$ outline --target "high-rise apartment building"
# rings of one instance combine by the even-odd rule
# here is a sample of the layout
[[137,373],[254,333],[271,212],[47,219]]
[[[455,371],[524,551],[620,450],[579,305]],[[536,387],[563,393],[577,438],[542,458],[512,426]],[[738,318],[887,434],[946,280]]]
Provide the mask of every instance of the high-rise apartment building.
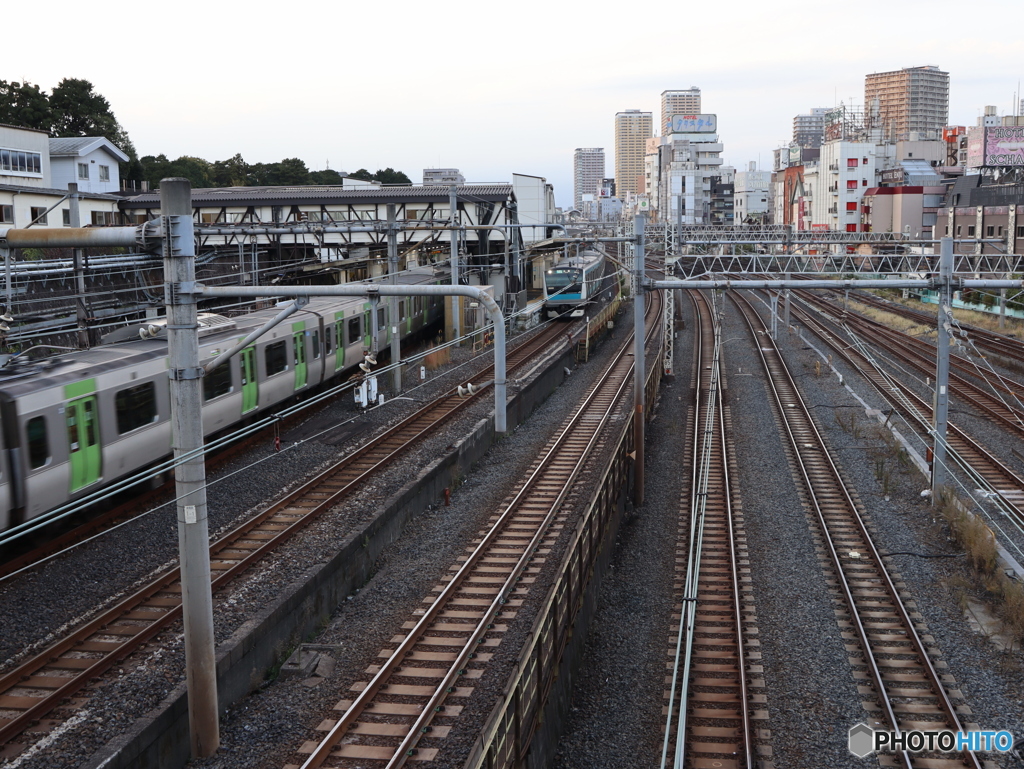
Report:
[[666,90],[661,93],[661,136],[667,136],[670,132],[670,124],[673,115],[691,115],[701,113],[701,92],[699,88],[693,86],[686,90]]
[[605,156],[603,148],[577,148],[574,153],[574,208],[579,211],[583,209],[583,195],[589,195],[598,196],[605,173]]
[[824,133],[826,108],[812,108],[808,114],[797,115],[793,119],[793,143],[799,147],[814,148],[820,147]]
[[652,113],[638,110],[627,110],[615,114],[615,173],[616,195],[623,200],[629,192],[635,194],[642,191],[646,142],[653,134],[653,122]]
[[940,70],[935,66],[920,66],[888,72],[868,74],[865,79],[865,113],[871,127],[881,129],[882,137],[891,141],[916,139],[923,140],[940,138],[942,128],[948,123],[949,73]]

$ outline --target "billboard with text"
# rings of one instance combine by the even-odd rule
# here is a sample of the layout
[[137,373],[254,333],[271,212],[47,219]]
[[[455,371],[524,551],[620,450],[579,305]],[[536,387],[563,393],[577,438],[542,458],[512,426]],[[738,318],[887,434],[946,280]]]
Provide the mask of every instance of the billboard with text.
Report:
[[673,115],[670,124],[671,132],[676,133],[713,133],[717,131],[717,115],[713,114],[700,114],[698,115]]

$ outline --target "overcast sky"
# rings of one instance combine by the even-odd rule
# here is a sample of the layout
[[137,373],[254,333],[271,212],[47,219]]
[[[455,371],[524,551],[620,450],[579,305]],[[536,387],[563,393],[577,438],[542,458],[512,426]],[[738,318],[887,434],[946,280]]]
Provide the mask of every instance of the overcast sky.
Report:
[[103,9],[57,0],[39,17],[25,2],[8,10],[0,79],[33,81],[48,91],[64,77],[86,78],[107,98],[141,154],[194,155],[213,161],[239,153],[250,163],[301,157],[311,169],[397,168],[419,183],[423,167],[458,167],[471,182],[509,181],[513,172],[544,176],[554,184],[559,205],[572,204],[572,154],[575,147],[605,147],[609,176],[613,175],[613,113],[632,108],[652,111],[658,127],[661,90],[694,86],[703,89],[703,111],[716,113],[726,162],[740,168],[753,159],[770,168],[771,150],[790,139],[792,117],[812,107],[863,101],[864,74],[932,63],[951,73],[950,123],[973,125],[985,104],[1009,114],[1024,67],[1024,46],[1015,32],[1020,0],[990,0],[978,6],[945,0],[863,0],[845,3],[734,0],[730,2],[563,3],[533,0],[510,2],[321,2],[175,2]]

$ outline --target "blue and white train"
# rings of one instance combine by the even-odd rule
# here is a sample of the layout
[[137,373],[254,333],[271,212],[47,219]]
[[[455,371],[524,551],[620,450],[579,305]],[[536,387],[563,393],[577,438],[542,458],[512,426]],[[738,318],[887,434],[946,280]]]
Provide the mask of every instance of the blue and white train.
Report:
[[[110,336],[132,336],[133,341],[104,345],[35,362],[14,361],[0,370],[0,532],[36,517],[169,457],[171,435],[167,343],[159,324],[141,324]],[[380,350],[390,343],[391,326],[397,325],[403,338],[416,334],[437,320],[443,311],[442,297],[401,297],[398,323],[391,324],[383,302],[378,311],[378,329],[371,328],[371,303],[360,297],[316,298],[203,379],[203,422],[205,435],[220,432],[322,384],[348,374],[362,361],[375,332]],[[200,355],[205,363],[281,312],[279,306],[232,318],[206,314],[200,316]],[[400,284],[440,284],[429,267],[402,273]]]
[[562,258],[545,272],[545,294],[544,311],[547,318],[577,318],[583,316],[587,306],[595,302],[599,296],[604,282],[606,256],[602,252],[592,249],[587,249],[574,256]]

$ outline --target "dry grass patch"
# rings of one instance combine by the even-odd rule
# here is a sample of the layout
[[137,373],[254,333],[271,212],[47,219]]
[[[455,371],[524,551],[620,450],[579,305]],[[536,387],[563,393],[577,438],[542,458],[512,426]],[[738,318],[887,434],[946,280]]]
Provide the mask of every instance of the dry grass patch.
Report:
[[427,370],[434,371],[451,362],[451,347],[444,347],[435,349],[432,343],[430,347],[431,351],[423,358],[423,364]]

